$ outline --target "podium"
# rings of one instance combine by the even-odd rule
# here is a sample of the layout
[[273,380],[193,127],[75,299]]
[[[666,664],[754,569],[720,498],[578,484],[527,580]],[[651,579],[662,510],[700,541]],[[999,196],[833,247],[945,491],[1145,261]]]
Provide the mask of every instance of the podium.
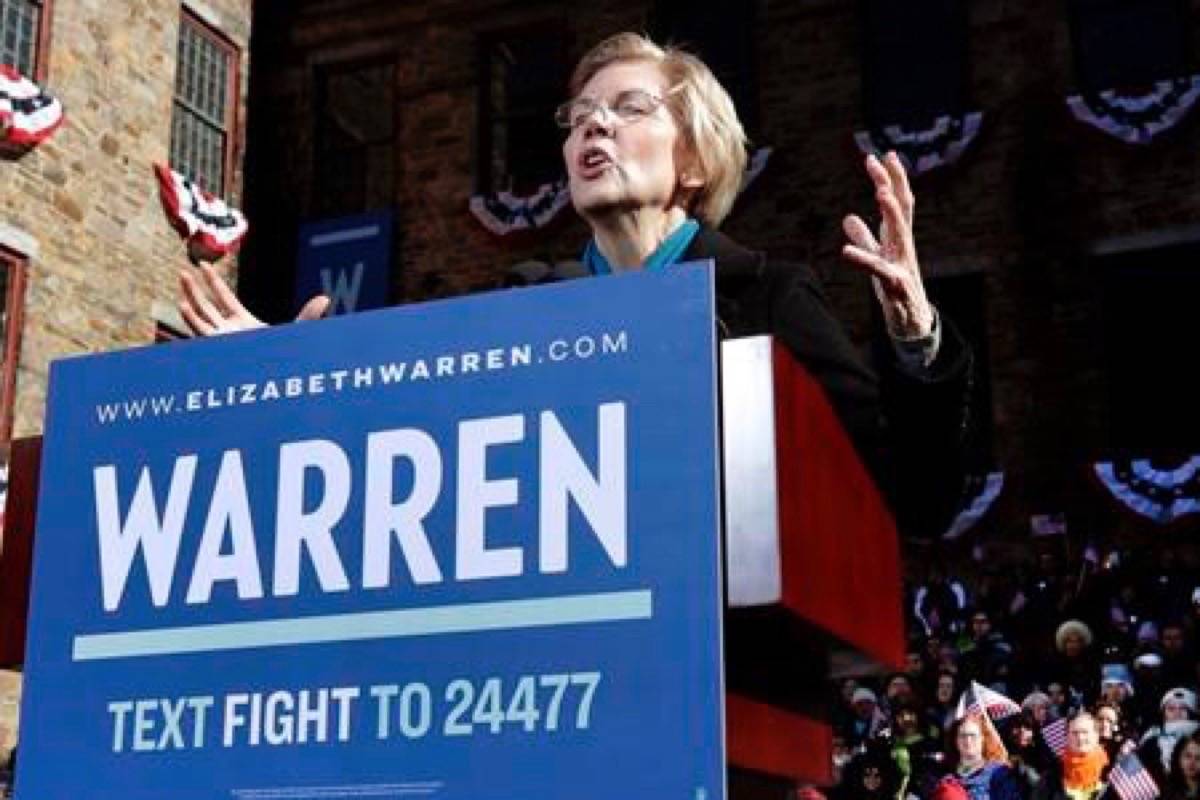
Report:
[[[898,540],[890,514],[818,384],[792,358],[785,347],[766,336],[726,341],[721,346],[721,380],[726,586],[725,652],[727,750],[731,773],[730,796],[742,800],[782,797],[798,782],[828,783],[831,765],[830,678],[842,672],[872,668],[900,668],[904,651]],[[35,438],[14,444],[6,537],[0,559],[0,663],[18,664],[22,662],[41,439]]]
[[[724,341],[721,346],[722,426],[727,604],[725,631],[727,740],[729,765],[784,784],[806,781],[825,784],[831,779],[830,677],[880,668],[899,669],[904,655],[899,545],[892,517],[821,389],[780,343],[766,336]],[[739,791],[737,780],[731,786],[731,798],[747,798],[754,790]]]

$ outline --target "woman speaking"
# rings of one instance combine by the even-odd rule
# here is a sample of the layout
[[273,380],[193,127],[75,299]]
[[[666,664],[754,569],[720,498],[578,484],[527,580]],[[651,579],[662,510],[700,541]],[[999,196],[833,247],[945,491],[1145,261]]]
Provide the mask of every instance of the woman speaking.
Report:
[[[736,198],[746,165],[746,138],[729,96],[702,61],[680,49],[661,47],[642,36],[625,32],[601,42],[581,59],[569,83],[570,99],[557,109],[556,121],[567,132],[563,152],[573,206],[593,232],[581,258],[588,274],[596,276],[639,270],[663,270],[694,261],[715,261],[718,322],[722,336],[776,335],[822,386],[865,461],[888,494],[902,530],[922,538],[939,535],[949,520],[961,490],[961,453],[972,415],[968,411],[972,357],[961,336],[933,309],[924,292],[913,236],[914,200],[902,165],[894,153],[865,161],[882,219],[877,235],[858,215],[846,216],[844,258],[870,274],[888,334],[876,349],[877,372],[868,367],[833,316],[810,266],[774,260],[741,246],[717,231]],[[209,265],[200,267],[199,275],[182,274],[181,314],[196,333],[206,335],[260,326]],[[302,320],[321,316],[329,301],[317,297],[301,313]]]

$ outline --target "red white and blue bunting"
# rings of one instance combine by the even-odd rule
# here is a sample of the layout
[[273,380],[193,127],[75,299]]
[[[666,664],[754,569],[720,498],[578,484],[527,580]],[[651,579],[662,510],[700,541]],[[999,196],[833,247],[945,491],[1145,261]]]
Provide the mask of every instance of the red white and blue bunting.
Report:
[[950,114],[939,116],[927,128],[911,129],[898,125],[890,125],[882,128],[858,131],[854,137],[859,150],[865,155],[875,154],[880,155],[893,150],[899,155],[910,174],[919,175],[936,168],[953,164],[959,159],[979,133],[983,119],[983,112],[971,112],[963,114]]
[[1066,101],[1073,114],[1077,119],[1129,144],[1147,144],[1155,137],[1177,125],[1188,113],[1200,98],[1200,74],[1159,81],[1145,92],[1133,93],[1115,90],[1108,90],[1089,95],[1079,94],[1068,97]]
[[1147,459],[1095,463],[1094,470],[1102,484],[1121,502],[1135,512],[1161,524],[1168,524],[1186,515],[1200,512],[1200,455],[1195,455],[1173,470],[1156,470]]
[[61,103],[10,65],[0,65],[0,143],[14,148],[30,148],[40,143],[53,134],[64,121],[64,110]]
[[770,158],[773,152],[773,148],[769,147],[761,147],[754,152],[749,159],[739,189],[739,194],[745,191],[765,169]]
[[234,252],[239,248],[249,226],[242,213],[206,191],[187,178],[163,165],[155,165],[154,169],[158,179],[160,199],[169,222],[186,242],[192,259],[212,261]]
[[483,226],[497,236],[506,236],[516,232],[544,228],[571,202],[565,179],[540,186],[531,196],[523,197],[506,192],[472,196],[469,203],[470,211]]
[[[544,228],[551,223],[570,202],[570,195],[566,180],[562,179],[553,183],[543,184],[531,195],[523,197],[507,192],[471,196],[469,203],[469,210],[485,228],[497,236],[506,236],[514,233]],[[751,155],[738,192],[744,192],[765,169],[774,149],[769,147],[761,147]]]
[[994,472],[984,475],[968,475],[963,500],[960,504],[961,510],[943,535],[943,539],[950,540],[956,539],[975,525],[990,509],[1001,492],[1004,484],[1004,472]]

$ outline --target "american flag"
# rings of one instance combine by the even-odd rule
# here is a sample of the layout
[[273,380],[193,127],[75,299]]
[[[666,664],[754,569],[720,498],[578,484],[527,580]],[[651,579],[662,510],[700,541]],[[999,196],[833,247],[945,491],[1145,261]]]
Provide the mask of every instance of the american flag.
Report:
[[955,715],[956,719],[972,714],[981,715],[986,712],[987,716],[994,721],[1002,720],[1014,715],[1021,713],[1021,707],[1011,699],[972,680],[971,685],[965,690],[959,701]]
[[1041,736],[1049,748],[1053,751],[1056,756],[1061,756],[1066,749],[1067,735],[1067,720],[1063,717],[1044,726],[1041,730]]
[[1159,796],[1160,790],[1135,754],[1131,753],[1120,758],[1109,774],[1109,781],[1112,787],[1123,800],[1154,800]]

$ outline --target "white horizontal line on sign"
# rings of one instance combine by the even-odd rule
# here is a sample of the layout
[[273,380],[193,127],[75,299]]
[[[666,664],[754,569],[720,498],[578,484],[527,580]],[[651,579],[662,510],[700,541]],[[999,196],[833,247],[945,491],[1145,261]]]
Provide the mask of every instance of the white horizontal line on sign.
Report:
[[651,618],[653,610],[651,590],[634,590],[621,592],[587,594],[306,617],[140,630],[76,636],[73,642],[73,661],[82,661],[183,654],[306,644],[327,643],[582,624]]
[[317,247],[338,244],[377,236],[380,231],[379,225],[369,225],[325,234],[313,235],[310,240],[310,246]]

